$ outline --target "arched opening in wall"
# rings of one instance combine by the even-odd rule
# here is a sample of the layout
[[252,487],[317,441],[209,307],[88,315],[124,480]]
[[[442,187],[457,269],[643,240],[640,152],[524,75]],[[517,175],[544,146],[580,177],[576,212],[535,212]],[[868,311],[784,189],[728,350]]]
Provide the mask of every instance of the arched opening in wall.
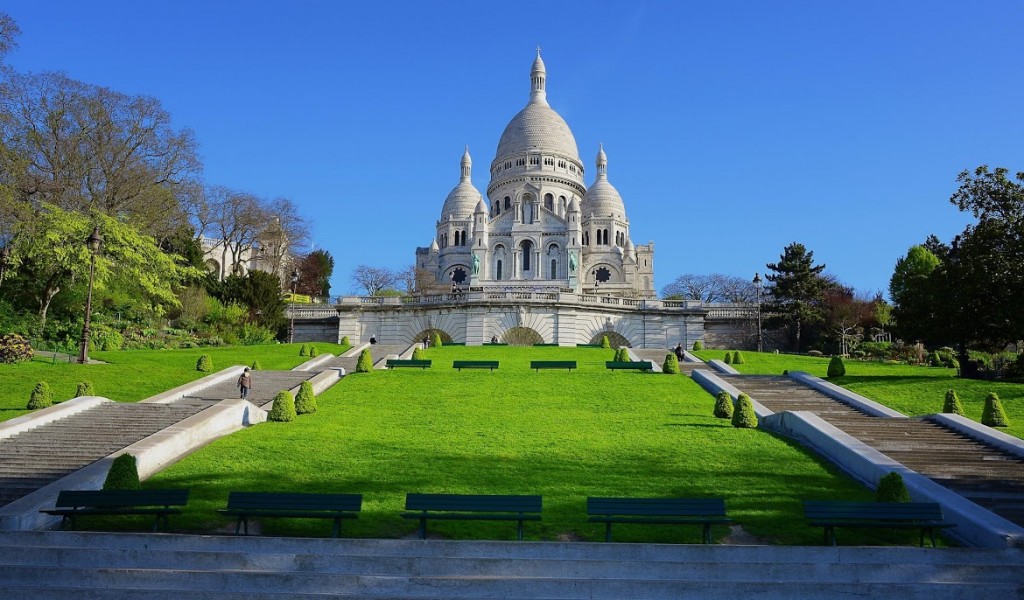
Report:
[[532,270],[531,269],[532,242],[528,240],[522,242],[521,246],[522,252],[522,270],[525,272]]
[[509,196],[505,196],[504,199],[504,209],[508,211],[511,207],[511,199]]
[[452,342],[453,338],[448,333],[443,330],[435,328],[431,328],[420,331],[414,338],[412,342],[422,344],[426,340],[432,340],[435,333],[439,334],[443,344]]
[[600,331],[588,343],[597,345],[602,343],[602,337],[607,336],[610,344],[613,348],[624,347],[632,347],[631,342],[622,335],[614,331]]
[[544,343],[542,336],[533,329],[526,327],[515,327],[508,330],[503,334],[502,339],[505,343],[515,346],[531,346],[540,343]]
[[217,261],[212,259],[208,259],[204,263],[206,271],[209,273],[219,275],[220,270],[220,266]]
[[557,259],[551,259],[550,264],[550,279],[557,279]]
[[498,259],[496,263],[496,280],[502,280],[502,260]]
[[549,193],[544,195],[544,207],[548,210],[554,212],[554,198],[552,194]]

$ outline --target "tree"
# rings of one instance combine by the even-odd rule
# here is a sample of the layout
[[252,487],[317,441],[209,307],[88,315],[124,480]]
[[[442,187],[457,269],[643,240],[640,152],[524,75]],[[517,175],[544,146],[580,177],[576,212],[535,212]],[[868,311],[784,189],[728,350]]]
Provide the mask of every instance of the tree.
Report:
[[326,250],[321,249],[310,252],[299,259],[297,265],[299,277],[296,287],[296,293],[319,297],[326,297],[330,295],[330,279],[333,274],[334,264],[333,256]]
[[908,340],[933,342],[936,337],[935,316],[939,306],[944,303],[934,274],[942,261],[925,245],[915,245],[908,250],[907,255],[897,261],[889,287],[890,296],[894,303],[892,313],[897,334]]
[[383,291],[394,287],[398,280],[397,274],[392,270],[385,268],[372,267],[367,265],[358,265],[352,273],[351,278],[354,283],[365,290],[366,294],[371,296],[376,295]]
[[229,189],[223,186],[212,186],[205,191],[205,206],[209,216],[213,237],[219,241],[221,254],[219,278],[223,279],[234,274],[240,274],[242,266],[242,255],[251,251],[270,216],[264,211],[259,199],[254,195]]
[[2,65],[2,60],[8,52],[14,49],[17,45],[17,38],[21,32],[15,20],[5,13],[0,12],[0,65]]
[[249,308],[249,321],[275,331],[279,330],[285,323],[284,311],[285,303],[281,294],[280,280],[275,275],[263,271],[253,270],[243,277],[233,275],[225,280],[220,300],[225,303],[236,302]]
[[728,302],[750,302],[756,300],[756,291],[751,281],[738,277],[714,273],[705,275],[697,274],[683,274],[662,289],[662,297],[667,298],[674,298],[696,300],[705,303]]
[[824,320],[827,331],[835,337],[841,355],[849,355],[850,348],[863,339],[863,332],[873,322],[875,310],[875,298],[857,297],[851,287],[836,285],[826,289],[823,295]]
[[806,328],[820,323],[824,317],[822,303],[824,292],[831,284],[822,275],[825,265],[813,265],[813,251],[808,251],[802,244],[794,242],[786,246],[779,262],[767,264],[767,268],[774,273],[766,273],[766,278],[771,284],[768,289],[770,300],[766,304],[765,311],[770,315],[766,320],[766,327],[771,328],[787,328],[796,351],[800,351]]

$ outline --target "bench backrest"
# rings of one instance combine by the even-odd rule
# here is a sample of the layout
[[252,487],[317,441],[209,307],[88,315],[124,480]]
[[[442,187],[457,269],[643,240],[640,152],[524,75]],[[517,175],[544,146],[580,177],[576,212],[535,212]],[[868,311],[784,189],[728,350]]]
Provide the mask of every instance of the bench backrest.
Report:
[[499,361],[453,361],[453,368],[463,368],[475,366],[483,367],[487,368],[488,367],[499,368]]
[[361,510],[362,494],[326,494],[304,493],[242,492],[230,492],[227,504],[227,509],[254,509],[287,510],[291,509],[306,510],[341,511],[357,511]]
[[59,508],[102,507],[155,506],[182,506],[187,504],[189,490],[166,490],[64,490],[59,493],[55,506]]
[[577,361],[531,361],[530,369],[545,368],[553,368],[562,369],[577,368]]
[[724,499],[718,498],[627,498],[587,497],[587,515],[634,515],[657,516],[725,516],[725,504]]
[[426,359],[387,359],[385,365],[389,367],[394,366],[403,366],[430,367],[433,361]]
[[844,501],[803,501],[805,516],[811,520],[825,519],[829,520],[860,519],[866,520],[923,521],[943,521],[940,504],[931,502],[917,503],[848,502]]
[[611,369],[622,368],[632,368],[646,370],[652,370],[652,363],[649,361],[632,361],[628,362],[614,361],[606,361],[606,367]]
[[441,511],[478,511],[524,513],[539,513],[542,509],[542,497],[538,495],[472,495],[430,494],[408,493],[406,500],[406,510]]

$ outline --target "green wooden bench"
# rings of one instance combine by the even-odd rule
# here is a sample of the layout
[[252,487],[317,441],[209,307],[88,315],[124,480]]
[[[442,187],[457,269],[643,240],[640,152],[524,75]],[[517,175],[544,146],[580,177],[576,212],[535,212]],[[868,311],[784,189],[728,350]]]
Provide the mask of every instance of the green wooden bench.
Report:
[[488,369],[492,371],[499,368],[499,361],[453,361],[452,367],[461,371],[463,369]]
[[934,530],[956,526],[955,524],[945,521],[939,503],[893,503],[871,502],[827,501],[803,501],[804,515],[810,522],[810,526],[824,526],[825,544],[836,546],[835,527],[858,527],[920,529],[920,546],[924,546],[925,533],[928,533],[933,547],[935,546]]
[[640,370],[645,372],[653,370],[652,363],[649,361],[634,361],[628,362],[606,361],[606,368],[612,370]]
[[563,369],[572,370],[577,368],[577,361],[531,361],[530,368],[538,371],[542,369]]
[[406,512],[402,513],[403,518],[420,520],[419,533],[420,539],[426,539],[426,521],[431,520],[497,520],[518,521],[517,536],[520,542],[523,538],[523,521],[541,521],[542,497],[538,495],[465,495],[408,493],[406,500]]
[[456,342],[452,341],[450,342],[444,342],[443,341],[442,346],[466,346],[466,342]]
[[625,498],[587,497],[587,507],[588,521],[605,523],[606,542],[611,542],[612,538],[611,528],[613,523],[703,525],[703,543],[707,544],[711,543],[711,525],[730,525],[734,522],[726,515],[724,499],[717,498]]
[[560,345],[557,343],[534,343],[533,346],[536,347],[557,347]]
[[602,348],[601,344],[576,344],[577,349],[578,348]]
[[66,490],[59,492],[54,509],[44,509],[39,512],[63,517],[61,527],[69,523],[73,530],[75,518],[81,516],[140,515],[154,515],[153,532],[157,531],[161,520],[167,528],[167,519],[169,514],[180,514],[180,509],[171,507],[187,505],[189,490],[166,490]]
[[357,494],[279,493],[273,492],[230,492],[226,507],[217,511],[222,514],[237,517],[236,536],[244,528],[244,533],[248,536],[248,521],[250,517],[277,518],[317,518],[333,520],[332,537],[338,537],[342,519],[357,519],[361,508],[362,496]]
[[432,360],[399,359],[388,359],[385,366],[389,369],[395,368],[414,367],[425,369],[431,367]]
[[486,342],[481,345],[485,346],[507,346],[510,344],[503,342]]

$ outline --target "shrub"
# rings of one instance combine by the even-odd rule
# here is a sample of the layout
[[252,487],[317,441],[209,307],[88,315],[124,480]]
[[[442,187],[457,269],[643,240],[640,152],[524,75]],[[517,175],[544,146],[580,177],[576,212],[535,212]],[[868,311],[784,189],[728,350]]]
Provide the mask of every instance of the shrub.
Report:
[[991,427],[1008,427],[1010,423],[1005,413],[998,395],[994,392],[990,392],[986,399],[982,415],[982,424]]
[[302,382],[297,396],[295,400],[295,412],[298,414],[309,414],[317,412],[317,401],[311,384],[308,380]]
[[679,374],[680,370],[678,360],[674,353],[667,353],[662,367],[663,373],[670,374]]
[[964,411],[960,400],[954,389],[949,389],[946,393],[945,400],[942,412],[964,416]]
[[302,344],[299,351],[299,356],[303,357],[308,356],[308,347],[306,344]]
[[140,490],[141,486],[137,468],[137,461],[135,456],[126,453],[118,456],[114,459],[108,472],[102,487],[103,490]]
[[733,418],[734,408],[733,401],[728,392],[722,390],[717,395],[714,410],[714,416],[718,418],[729,419]]
[[209,355],[203,354],[198,360],[196,364],[196,370],[202,372],[209,372],[213,370],[212,361]]
[[257,358],[252,364],[250,368],[254,371],[261,370],[262,370],[262,367],[259,360]]
[[601,348],[606,349],[611,349],[610,342],[607,335],[603,335],[600,342]]
[[27,407],[30,411],[51,406],[53,403],[53,394],[47,382],[43,381],[37,383],[31,394]]
[[827,378],[843,377],[846,373],[845,364],[840,356],[837,355],[832,357],[828,366],[827,373]]
[[442,347],[443,341],[439,332],[435,331],[432,336],[431,343],[432,347]]
[[350,341],[348,336],[343,336],[340,342],[340,344],[346,346],[350,345]]
[[86,380],[78,383],[76,390],[75,397],[90,396],[94,396],[95,394],[93,385],[91,381]]
[[733,354],[733,364],[744,364],[743,355],[739,352],[741,351],[735,351]]
[[359,355],[356,368],[356,373],[370,373],[373,369],[373,363],[372,356],[369,349],[364,349]]
[[890,356],[892,344],[889,342],[863,342],[858,348],[873,357],[883,359]]
[[705,348],[704,347],[703,343],[699,340],[698,340],[693,343],[692,348],[693,351],[701,351]]
[[756,428],[758,424],[758,420],[749,396],[741,392],[737,399],[735,410],[732,416],[732,426],[739,428]]
[[29,342],[23,336],[13,333],[0,337],[0,363],[8,364],[12,364],[29,360],[33,357],[33,350]]
[[631,360],[628,351],[625,347],[619,347],[616,351],[614,359],[615,362],[631,362]]
[[319,352],[316,346],[315,345],[311,345],[309,349],[309,357],[314,358],[318,356]]
[[879,479],[876,494],[876,502],[910,502],[911,500],[909,493],[900,474],[896,472],[891,472]]
[[296,418],[296,410],[295,401],[291,393],[286,390],[282,390],[275,396],[272,408],[267,417],[268,421],[283,422],[290,422]]
[[789,372],[788,369],[784,369],[783,373],[783,376],[789,376]]
[[816,350],[811,350],[807,352],[807,355],[813,357],[822,357],[823,355],[822,351]]
[[726,352],[723,361],[726,364],[731,364],[732,362],[732,354],[728,352]]

